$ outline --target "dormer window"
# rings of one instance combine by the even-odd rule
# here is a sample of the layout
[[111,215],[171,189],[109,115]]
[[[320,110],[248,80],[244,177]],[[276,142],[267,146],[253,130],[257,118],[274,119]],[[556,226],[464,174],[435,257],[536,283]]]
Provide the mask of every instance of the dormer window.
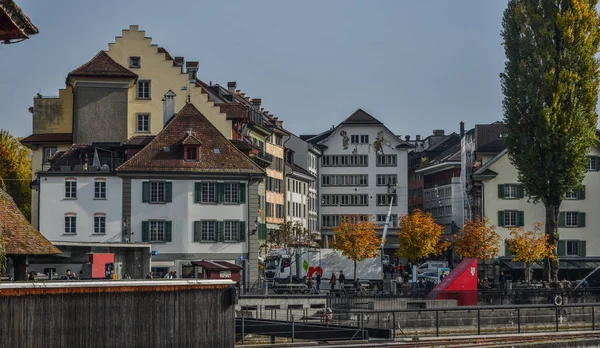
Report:
[[185,146],[184,153],[184,159],[187,161],[198,161],[199,159],[199,147],[197,146]]

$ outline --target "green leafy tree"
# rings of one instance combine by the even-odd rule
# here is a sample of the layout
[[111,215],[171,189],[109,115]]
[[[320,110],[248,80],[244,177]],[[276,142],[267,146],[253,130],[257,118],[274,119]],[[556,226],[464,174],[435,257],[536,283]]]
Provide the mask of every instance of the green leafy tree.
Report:
[[[505,71],[500,75],[504,97],[503,103],[504,117],[504,140],[508,150],[509,159],[519,172],[519,178],[529,199],[536,203],[544,203],[546,213],[545,232],[551,245],[556,246],[558,242],[558,225],[559,209],[566,192],[579,188],[586,172],[587,153],[596,140],[597,106],[599,80],[598,63],[595,57],[600,40],[599,20],[596,8],[597,0],[510,0],[504,13],[502,34],[506,56]],[[556,258],[547,257],[545,265],[548,280],[557,281],[558,263]]]
[[31,190],[30,186],[31,178],[31,155],[29,150],[20,143],[20,138],[14,137],[6,130],[0,128],[0,184],[14,200],[19,208],[29,221],[31,214]]

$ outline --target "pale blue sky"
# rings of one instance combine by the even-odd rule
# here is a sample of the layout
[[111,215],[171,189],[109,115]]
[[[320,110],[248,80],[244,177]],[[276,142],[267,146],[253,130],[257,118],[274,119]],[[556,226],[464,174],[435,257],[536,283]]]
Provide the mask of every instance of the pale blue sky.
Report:
[[41,32],[29,40],[15,45],[0,45],[0,128],[7,128],[16,135],[25,136],[31,134],[31,115],[27,110],[35,94],[56,95],[70,71],[89,60],[131,24],[138,24],[155,43],[167,49],[172,55],[200,61],[199,78],[223,84],[234,79],[250,97],[262,97],[265,108],[284,120],[284,127],[297,134],[318,133],[343,120],[359,107],[384,122],[395,134],[428,135],[434,128],[457,132],[462,119],[469,128],[475,124],[493,122],[502,118],[500,82],[498,76],[503,68],[504,56],[500,35],[502,15],[506,0],[406,1],[402,0],[376,1],[321,0],[289,1],[196,1],[115,1],[16,0]]

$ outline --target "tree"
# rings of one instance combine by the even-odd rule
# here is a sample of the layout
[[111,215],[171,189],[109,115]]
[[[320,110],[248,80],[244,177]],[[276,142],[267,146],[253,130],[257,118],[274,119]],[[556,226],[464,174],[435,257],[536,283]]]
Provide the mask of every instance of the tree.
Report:
[[499,252],[499,243],[501,239],[499,235],[496,231],[496,226],[492,225],[490,227],[488,218],[478,216],[473,220],[467,220],[464,225],[459,234],[453,234],[454,241],[453,246],[456,254],[465,258],[473,258],[488,261],[496,257]]
[[426,213],[416,209],[410,214],[402,216],[400,223],[400,228],[398,234],[400,247],[397,251],[397,255],[414,260],[419,260],[425,257],[439,255],[448,248],[448,243],[443,239],[444,233],[444,227],[436,223],[430,212]]
[[270,231],[267,238],[267,247],[269,251],[277,249],[283,257],[287,257],[291,260],[290,269],[290,282],[292,281],[293,275],[293,268],[292,266],[302,254],[306,252],[304,249],[311,248],[320,248],[317,242],[318,234],[311,232],[307,229],[298,221],[289,221],[279,225],[279,229]]
[[31,178],[31,158],[30,151],[20,143],[20,138],[14,137],[6,130],[0,128],[0,183],[14,200],[18,207],[29,221],[31,214],[31,190],[30,186]]
[[357,263],[368,258],[373,258],[377,256],[381,245],[381,241],[376,231],[376,226],[374,222],[370,221],[369,216],[361,222],[358,215],[351,215],[343,218],[340,224],[334,228],[334,239],[332,243],[332,248],[341,251],[343,255],[351,259],[354,264],[354,281],[357,277]]
[[[567,191],[578,189],[584,177],[587,161],[586,155],[596,140],[597,106],[599,77],[598,62],[595,58],[600,40],[599,20],[596,8],[597,0],[510,0],[504,13],[502,35],[507,59],[504,72],[500,75],[503,93],[504,129],[504,141],[507,147],[509,159],[519,172],[519,178],[529,199],[535,203],[542,202],[546,211],[545,230],[550,244],[556,246],[558,242],[558,220],[560,205]],[[557,281],[558,263],[556,257],[548,258],[545,267],[549,281]]]
[[542,223],[536,223],[533,231],[527,231],[522,227],[516,228],[512,228],[510,233],[512,237],[506,240],[506,242],[510,251],[514,254],[513,261],[525,262],[525,280],[529,283],[531,279],[531,264],[545,258],[555,259],[555,246],[549,243],[549,235],[542,232]]

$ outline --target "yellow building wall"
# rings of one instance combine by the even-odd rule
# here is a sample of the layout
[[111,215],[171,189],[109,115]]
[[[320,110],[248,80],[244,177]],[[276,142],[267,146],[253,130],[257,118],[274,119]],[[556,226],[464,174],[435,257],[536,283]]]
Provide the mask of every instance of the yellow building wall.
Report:
[[[232,136],[232,126],[231,121],[226,120],[226,115],[220,112],[220,108],[215,106],[213,102],[208,101],[208,95],[201,92],[201,87],[189,86],[189,79],[187,74],[182,72],[182,68],[173,66],[173,60],[166,60],[166,54],[158,52],[158,46],[152,43],[152,39],[145,36],[145,32],[139,30],[138,25],[133,25],[127,30],[123,30],[122,36],[116,37],[114,43],[110,43],[107,53],[117,62],[137,74],[141,80],[150,80],[150,100],[143,100],[137,99],[137,83],[129,91],[128,116],[128,137],[136,135],[136,114],[141,113],[150,113],[150,134],[157,134],[163,127],[163,97],[170,89],[176,94],[175,101],[175,112],[179,111],[186,103],[188,91],[191,97],[191,101],[202,114],[225,136],[230,140]],[[129,68],[130,57],[140,57],[141,68]],[[189,91],[181,90],[185,85]]]
[[60,89],[58,98],[34,98],[33,104],[34,108],[32,127],[33,134],[66,133],[72,133],[73,105],[73,95],[71,86],[68,86],[64,89]]

